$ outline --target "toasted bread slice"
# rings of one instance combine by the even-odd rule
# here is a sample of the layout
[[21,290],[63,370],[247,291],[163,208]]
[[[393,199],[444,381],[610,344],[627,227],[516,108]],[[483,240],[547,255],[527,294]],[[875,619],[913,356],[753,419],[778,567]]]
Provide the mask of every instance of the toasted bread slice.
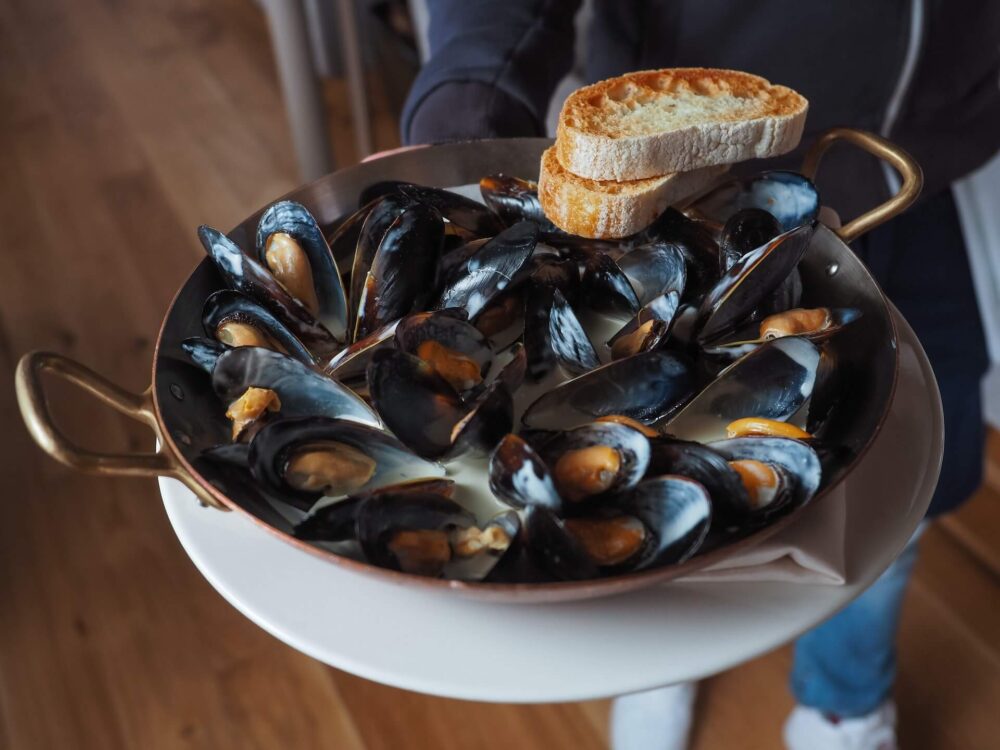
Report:
[[670,205],[702,191],[727,170],[727,166],[713,166],[687,172],[625,182],[591,180],[577,176],[563,168],[558,159],[555,146],[546,150],[542,156],[538,192],[541,205],[547,217],[557,226],[567,232],[581,236],[602,239],[626,237],[646,228]]
[[598,180],[634,180],[785,153],[795,148],[801,139],[808,107],[807,99],[787,87],[773,85],[761,77],[737,71],[700,68],[686,68],[632,73],[578,89],[564,102],[557,131],[557,146],[560,163],[568,170],[580,176]]

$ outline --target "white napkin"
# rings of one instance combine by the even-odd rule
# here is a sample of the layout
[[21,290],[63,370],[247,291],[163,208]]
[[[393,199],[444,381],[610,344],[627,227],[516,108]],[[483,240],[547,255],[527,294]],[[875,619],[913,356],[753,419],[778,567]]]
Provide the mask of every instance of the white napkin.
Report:
[[845,485],[842,483],[828,494],[806,507],[786,528],[760,543],[680,580],[687,581],[779,581],[841,585],[845,583],[845,544],[846,508]]

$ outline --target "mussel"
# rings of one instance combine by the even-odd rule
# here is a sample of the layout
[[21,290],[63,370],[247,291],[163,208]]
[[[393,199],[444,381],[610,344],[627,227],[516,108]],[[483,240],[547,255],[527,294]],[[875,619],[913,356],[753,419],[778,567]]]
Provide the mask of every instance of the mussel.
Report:
[[267,348],[287,354],[307,365],[313,365],[315,360],[312,354],[284,324],[265,307],[239,292],[232,290],[219,290],[207,298],[203,312],[202,323],[207,335],[230,347],[253,346]]
[[486,205],[508,226],[524,219],[537,223],[545,232],[558,232],[559,230],[549,221],[541,207],[539,200],[537,183],[504,174],[493,174],[480,179],[480,191]]
[[761,417],[774,420],[787,421],[801,413],[812,395],[821,351],[811,342],[801,337],[788,337],[767,342],[744,356],[724,370],[682,409],[662,426],[663,430],[678,437],[706,442],[726,437],[727,426],[735,420],[746,417]]
[[466,321],[463,310],[444,310],[412,314],[402,319],[396,328],[395,341],[398,348],[416,356],[425,362],[459,394],[465,394],[482,385],[492,363],[493,354],[488,340],[477,328]]
[[767,171],[749,178],[735,178],[718,186],[694,203],[691,207],[696,214],[722,225],[737,212],[743,209],[762,209],[774,215],[784,232],[816,220],[819,212],[820,200],[815,184],[801,174],[788,171]]
[[453,270],[451,276],[447,279],[437,304],[437,309],[458,308],[464,309],[469,319],[474,321],[483,310],[514,283],[515,278],[530,258],[537,244],[539,231],[537,225],[531,222],[519,222],[499,233]]
[[210,227],[202,226],[197,230],[202,243],[229,287],[243,293],[268,309],[317,357],[330,354],[339,347],[339,341],[303,304],[289,293],[267,268],[245,253],[225,235]]
[[440,215],[431,207],[417,204],[404,209],[385,231],[366,274],[360,296],[357,300],[355,329],[352,340],[362,339],[401,317],[424,307],[436,285],[438,263],[445,231]]
[[281,201],[268,206],[259,219],[256,234],[256,245],[258,260],[269,269],[276,280],[336,337],[345,340],[348,313],[347,298],[335,257],[315,219],[303,205],[293,201]]
[[599,417],[615,414],[624,416],[646,423],[653,422],[670,414],[692,394],[695,382],[690,361],[678,354],[654,350],[614,361],[561,384],[541,396],[527,408],[522,418],[523,426],[538,429],[567,429],[593,421]]
[[707,534],[711,518],[711,503],[707,491],[698,483],[682,477],[663,476],[646,480],[622,496],[618,502],[593,514],[562,519],[545,506],[533,506],[526,511],[523,528],[523,543],[537,565],[558,580],[579,580],[681,562],[695,553]]
[[323,417],[280,418],[261,429],[251,442],[249,456],[250,469],[257,480],[274,492],[315,501],[322,497],[337,498],[413,480],[440,477],[446,473],[440,465],[416,456],[387,432],[349,420]]
[[556,287],[545,284],[533,284],[529,290],[526,306],[523,338],[528,360],[528,374],[535,383],[545,378],[557,364],[573,375],[581,375],[599,366],[600,360],[586,332],[562,292]]
[[769,517],[781,511],[800,507],[808,502],[818,490],[822,476],[821,462],[815,450],[805,442],[781,437],[744,437],[709,443],[708,447],[722,455],[739,475],[746,490],[747,507],[741,508],[732,503],[729,509],[744,516]]

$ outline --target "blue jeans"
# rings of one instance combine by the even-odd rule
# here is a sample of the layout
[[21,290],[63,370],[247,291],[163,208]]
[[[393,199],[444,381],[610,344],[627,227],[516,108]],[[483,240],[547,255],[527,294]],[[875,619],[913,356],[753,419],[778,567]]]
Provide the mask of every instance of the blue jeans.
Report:
[[791,678],[791,687],[798,703],[841,717],[862,716],[875,710],[891,693],[896,671],[895,642],[903,597],[917,557],[919,537],[924,529],[922,524],[900,555],[878,579],[858,598],[838,614],[799,638],[795,645],[794,662]]

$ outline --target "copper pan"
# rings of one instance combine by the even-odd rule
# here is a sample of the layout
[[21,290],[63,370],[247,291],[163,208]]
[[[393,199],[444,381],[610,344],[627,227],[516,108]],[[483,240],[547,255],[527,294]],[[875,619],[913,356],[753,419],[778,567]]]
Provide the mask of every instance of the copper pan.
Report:
[[[185,337],[202,334],[201,313],[204,300],[222,284],[209,258],[199,264],[175,296],[164,319],[154,350],[151,387],[139,395],[126,391],[76,361],[54,353],[35,351],[22,357],[15,376],[18,401],[26,425],[39,446],[55,459],[82,472],[110,476],[169,476],[181,481],[206,507],[239,512],[288,543],[355,572],[415,588],[450,591],[482,599],[517,602],[556,601],[600,597],[662,583],[708,566],[779,531],[798,514],[792,513],[748,537],[680,564],[612,578],[564,583],[512,584],[466,583],[415,577],[341,557],[292,537],[290,525],[275,513],[249,502],[237,492],[224,493],[213,482],[213,477],[193,467],[200,450],[227,439],[228,426],[203,373],[191,365],[178,346]],[[885,298],[871,275],[847,244],[905,210],[916,200],[922,185],[922,170],[905,151],[871,133],[837,128],[822,135],[807,152],[801,171],[812,178],[829,146],[845,140],[889,163],[901,174],[902,186],[896,195],[836,230],[820,226],[800,266],[806,291],[803,304],[861,308],[865,323],[850,327],[828,344],[837,361],[844,397],[825,436],[844,447],[847,456],[838,470],[826,476],[818,499],[843,481],[874,440],[891,405],[897,374],[897,335]],[[356,208],[360,190],[380,180],[403,180],[444,187],[477,183],[481,176],[498,171],[530,178],[537,174],[541,153],[552,143],[546,139],[507,139],[451,144],[404,151],[330,174],[285,196],[305,204],[325,228]],[[61,432],[48,409],[41,374],[46,371],[73,382],[114,409],[150,426],[159,448],[153,453],[99,453],[71,443]],[[242,246],[254,231],[259,211],[237,226],[229,235]]]

